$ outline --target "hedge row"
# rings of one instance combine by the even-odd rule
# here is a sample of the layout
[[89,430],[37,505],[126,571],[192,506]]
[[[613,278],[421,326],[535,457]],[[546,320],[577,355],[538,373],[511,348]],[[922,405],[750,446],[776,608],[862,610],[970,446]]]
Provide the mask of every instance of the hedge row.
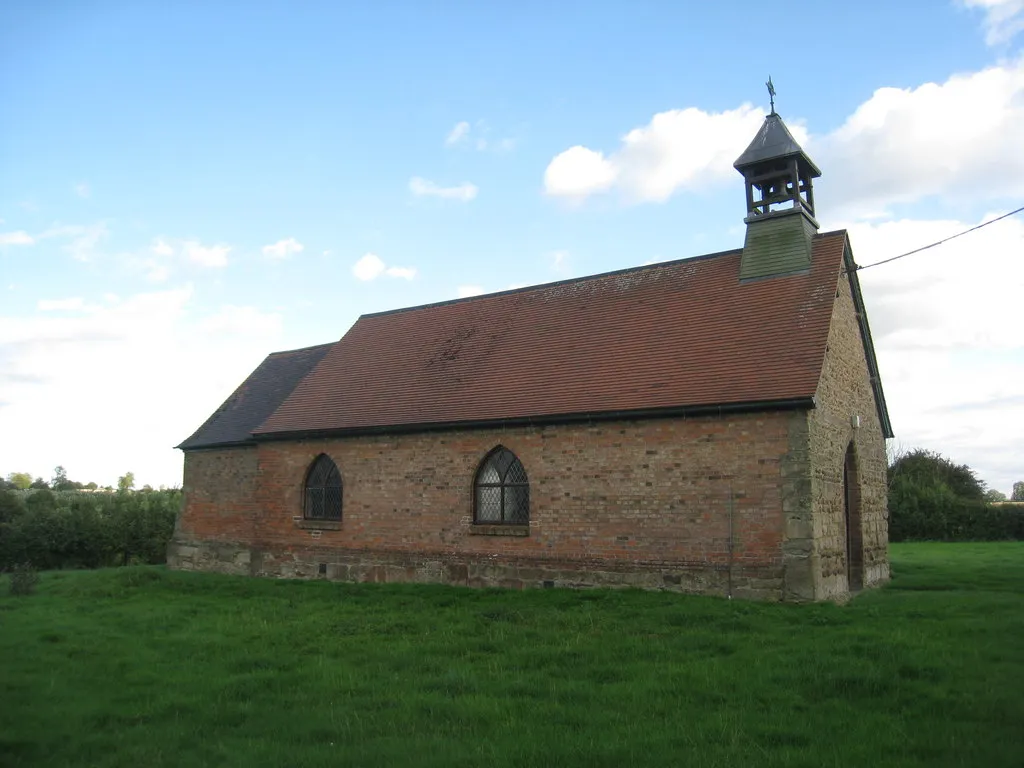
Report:
[[27,563],[36,569],[91,568],[138,563],[155,564],[165,562],[167,544],[172,534],[181,501],[181,492],[177,490],[113,494],[67,493],[55,494],[46,490],[39,490],[27,495],[0,490],[0,571],[5,571]]
[[[37,490],[28,494],[0,490],[0,572],[27,564],[37,569],[90,568],[137,563],[163,564],[181,501],[181,490],[107,494]],[[889,532],[891,541],[938,540],[945,541],[1024,540],[1024,509],[1011,505],[990,504],[956,495],[948,486],[894,478],[889,491]]]
[[897,483],[889,490],[889,533],[891,541],[973,541],[1024,540],[1024,510],[1013,505],[990,504],[985,502],[958,497],[942,486],[931,488],[907,487]]

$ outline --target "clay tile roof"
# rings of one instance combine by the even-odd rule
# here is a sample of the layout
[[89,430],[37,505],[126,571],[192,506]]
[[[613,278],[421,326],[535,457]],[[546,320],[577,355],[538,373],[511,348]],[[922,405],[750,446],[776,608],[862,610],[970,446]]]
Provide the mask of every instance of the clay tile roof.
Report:
[[243,443],[252,440],[252,432],[285,400],[295,387],[322,359],[333,344],[325,344],[296,350],[272,353],[262,362],[200,428],[177,447],[185,450]]
[[466,423],[652,411],[690,407],[778,403],[812,398],[818,385],[846,238],[845,231],[815,236],[811,269],[804,273],[739,282],[739,250],[473,298],[363,316],[255,432],[259,436],[422,427]]

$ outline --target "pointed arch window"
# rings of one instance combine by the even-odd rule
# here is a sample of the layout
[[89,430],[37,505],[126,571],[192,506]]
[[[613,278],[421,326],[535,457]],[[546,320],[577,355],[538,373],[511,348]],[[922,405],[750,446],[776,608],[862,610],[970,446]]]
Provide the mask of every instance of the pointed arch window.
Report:
[[303,517],[308,520],[323,520],[340,521],[342,517],[342,479],[337,466],[333,460],[325,454],[320,454],[314,461],[308,471],[304,487],[304,504]]
[[529,483],[524,467],[514,453],[501,445],[488,454],[478,470],[474,485],[474,522],[479,524],[498,525],[525,525],[529,523]]

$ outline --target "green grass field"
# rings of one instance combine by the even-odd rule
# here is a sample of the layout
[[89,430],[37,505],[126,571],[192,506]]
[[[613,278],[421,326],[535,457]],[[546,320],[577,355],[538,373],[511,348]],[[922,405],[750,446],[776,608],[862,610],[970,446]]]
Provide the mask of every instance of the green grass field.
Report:
[[285,582],[174,572],[155,567],[44,574],[37,595],[14,598],[0,581],[0,766],[15,766],[660,766],[1024,766],[1024,543],[894,545],[892,586],[862,595],[848,605],[772,605],[636,591],[476,591],[452,587]]

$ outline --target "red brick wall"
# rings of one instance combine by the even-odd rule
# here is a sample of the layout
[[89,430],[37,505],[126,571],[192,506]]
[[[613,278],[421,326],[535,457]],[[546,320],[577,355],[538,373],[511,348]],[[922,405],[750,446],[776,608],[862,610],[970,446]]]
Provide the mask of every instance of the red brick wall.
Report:
[[257,509],[255,493],[259,451],[253,446],[246,447],[189,451],[185,453],[183,487],[183,512],[178,522],[178,532],[181,536],[230,541],[247,541],[251,539],[254,519]]
[[[721,418],[668,419],[490,430],[467,430],[405,435],[262,443],[256,448],[236,449],[236,463],[227,458],[233,451],[191,451],[186,458],[186,503],[178,546],[193,547],[205,541],[233,541],[253,558],[227,552],[236,570],[282,575],[314,575],[320,562],[337,578],[431,580],[539,586],[544,581],[575,584],[619,583],[716,592],[728,591],[731,577],[733,593],[781,598],[784,561],[782,548],[784,477],[802,474],[793,464],[793,433],[806,436],[806,414],[782,412]],[[472,523],[472,482],[479,462],[498,443],[517,453],[530,477],[531,499],[529,534],[522,537],[475,535]],[[344,516],[337,530],[310,530],[300,526],[302,486],[309,464],[323,451],[339,465],[344,483]],[[208,567],[195,552],[171,557],[180,566]],[[253,452],[258,456],[256,492],[246,480]],[[732,510],[733,546],[730,558],[730,506]]]

